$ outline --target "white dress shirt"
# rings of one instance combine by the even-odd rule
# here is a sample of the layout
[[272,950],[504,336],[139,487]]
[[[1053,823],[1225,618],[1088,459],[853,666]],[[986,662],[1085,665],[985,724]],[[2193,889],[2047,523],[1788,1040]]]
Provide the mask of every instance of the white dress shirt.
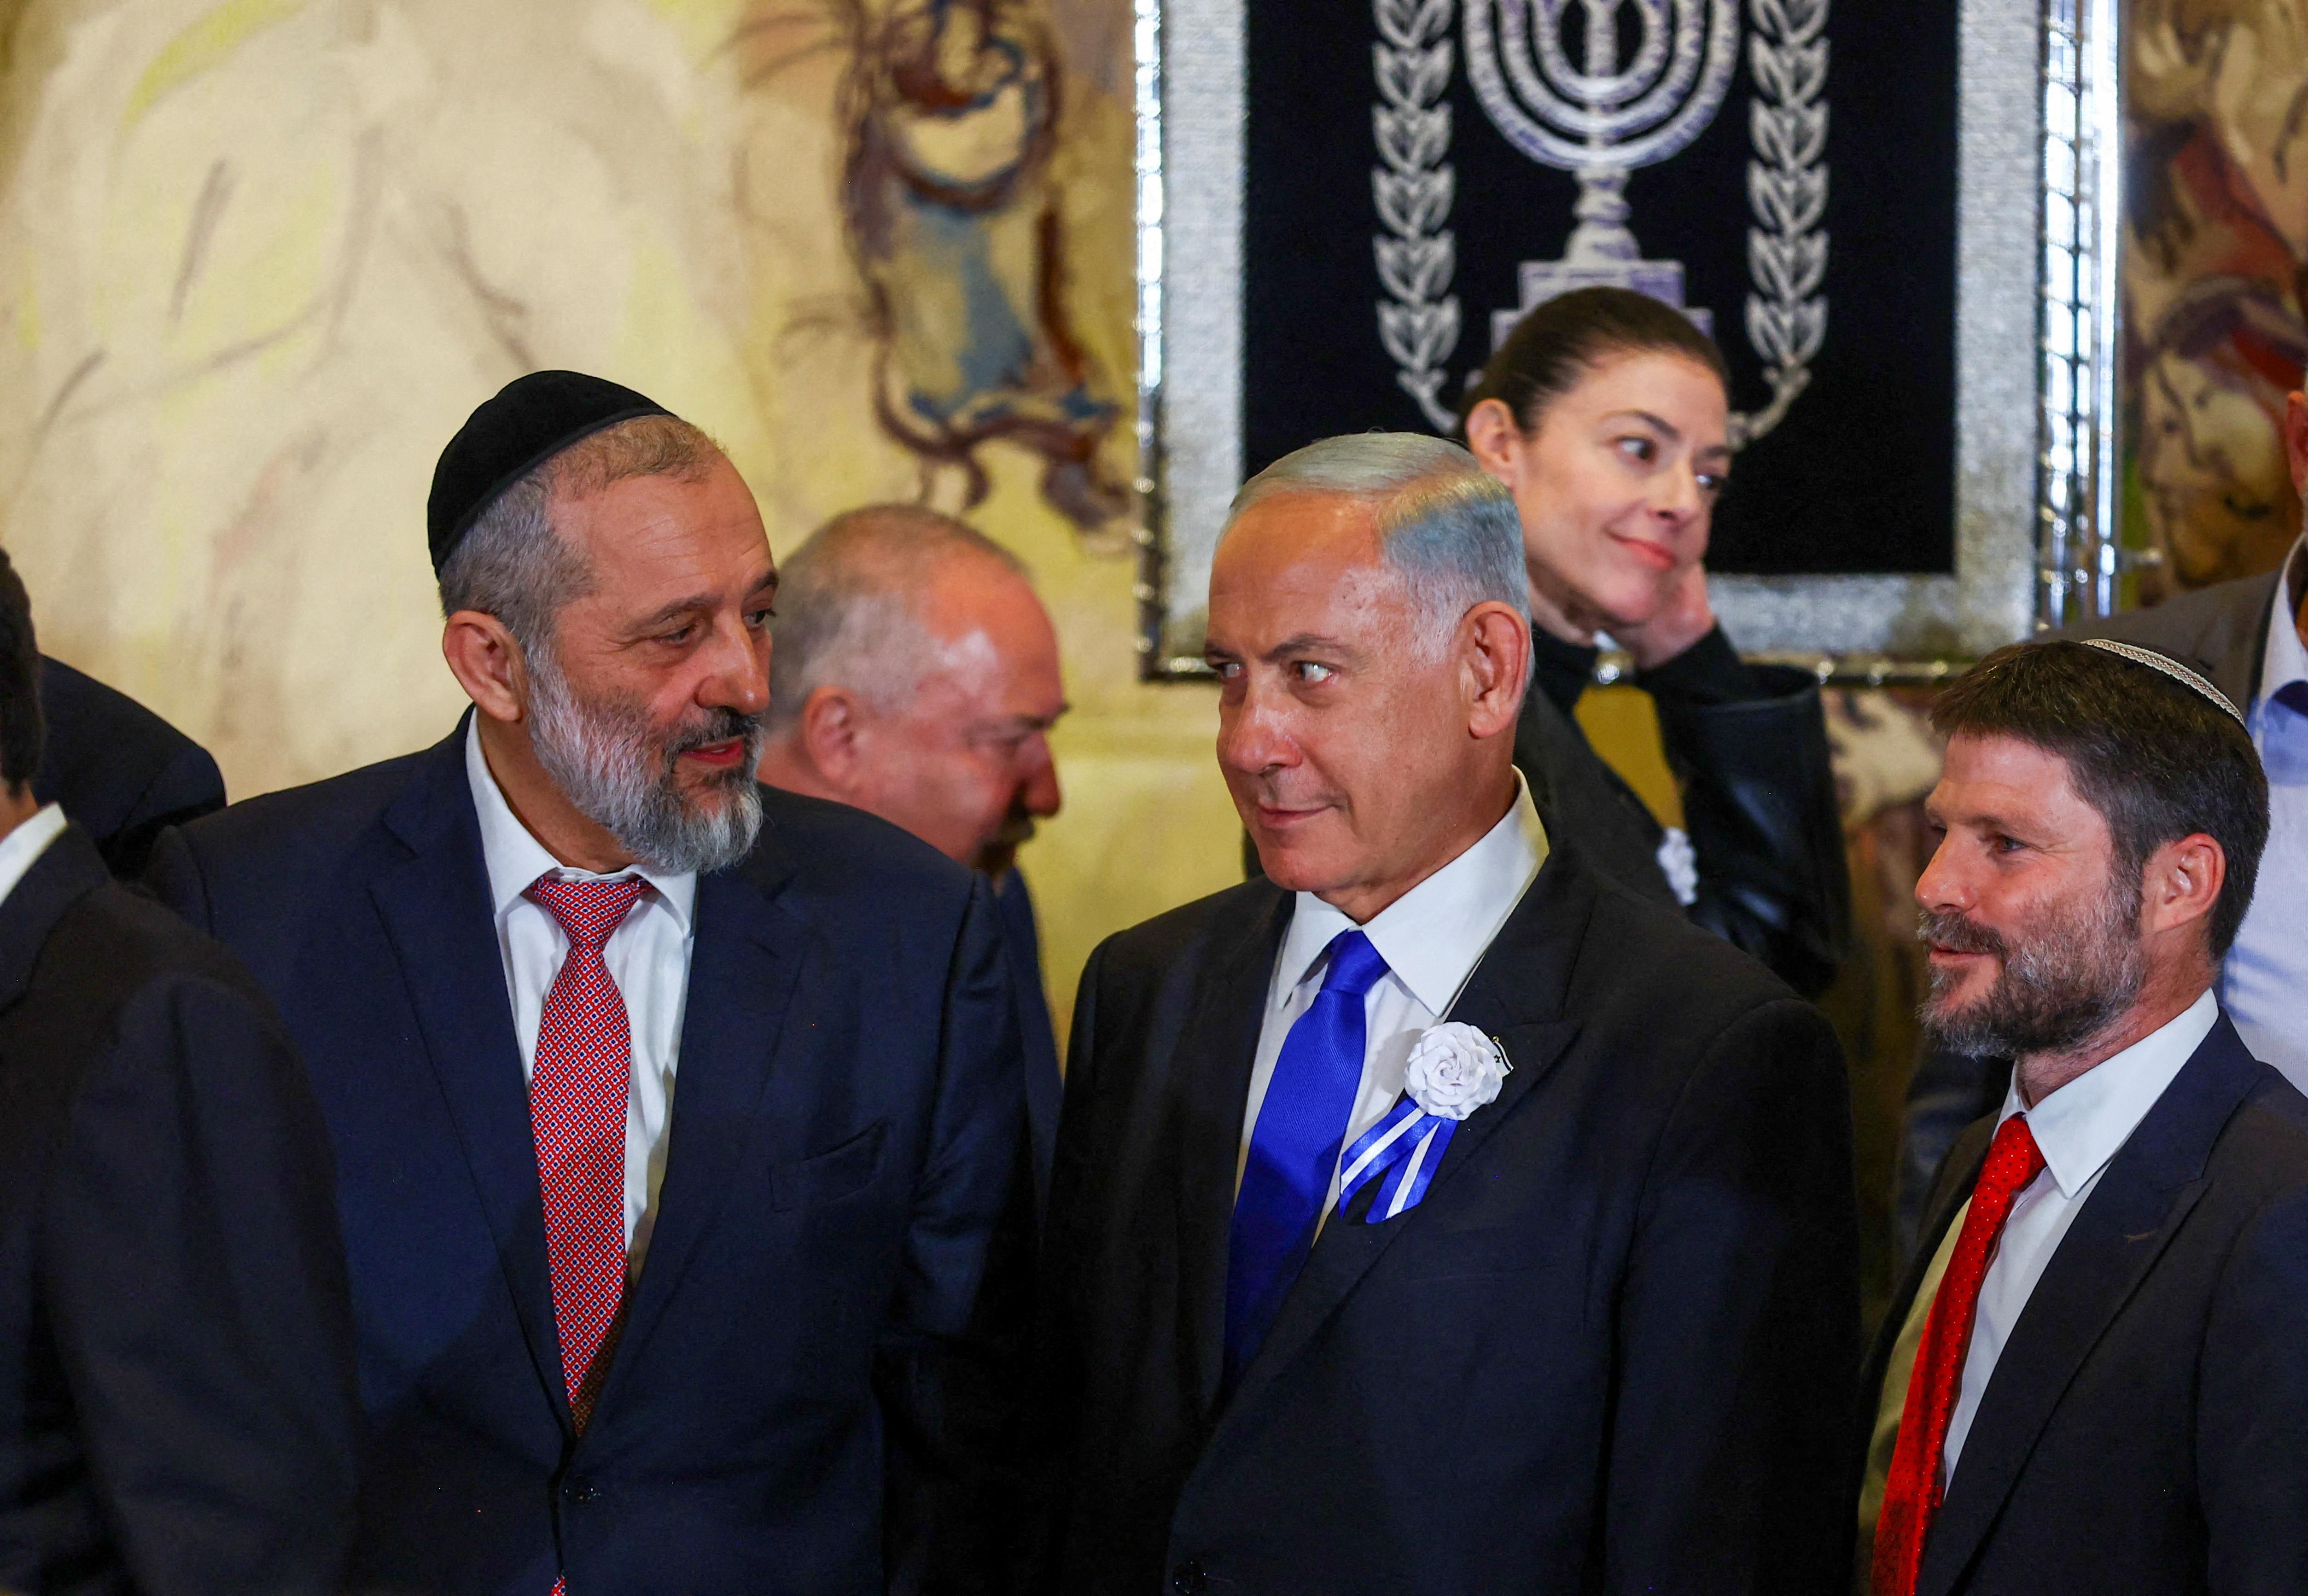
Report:
[[[1384,1116],[1402,1094],[1407,1061],[1421,1031],[1445,1017],[1483,955],[1537,874],[1549,851],[1546,833],[1519,771],[1515,798],[1507,815],[1468,849],[1361,927],[1389,969],[1365,995],[1366,1041],[1360,1086],[1341,1152]],[[1355,921],[1311,893],[1300,892],[1276,963],[1254,1061],[1237,1165],[1237,1188],[1255,1125],[1287,1033],[1319,994],[1329,962],[1321,956],[1338,934],[1357,928]],[[1334,1167],[1325,1212],[1335,1200],[1338,1182]]]
[[39,857],[66,827],[66,817],[59,806],[53,803],[44,806],[0,840],[0,901],[4,901]]
[[[1958,1458],[2002,1349],[2069,1227],[2088,1199],[2104,1170],[2212,1030],[2219,1013],[2218,1002],[2209,989],[2194,1004],[2150,1034],[2061,1087],[2029,1109],[2021,1102],[2016,1074],[1997,1123],[2023,1113],[2047,1167],[2016,1197],[1983,1280],[1959,1398],[1951,1418],[1942,1455],[1942,1486],[1953,1479]],[[1953,1235],[1968,1213],[1968,1206],[1950,1225]]]
[[[2261,756],[2269,784],[2270,833],[2260,865],[2257,890],[2223,968],[2221,999],[2251,1053],[2283,1073],[2296,1087],[2308,1091],[2308,712],[2276,698],[2288,684],[2308,684],[2308,648],[2304,648],[2296,620],[2301,592],[2308,584],[2308,536],[2295,545],[2276,585],[2257,694],[2247,710],[2248,729]],[[2295,703],[2308,690],[2304,685],[2293,694]]]
[[[655,1221],[667,1148],[671,1104],[693,942],[695,874],[669,875],[637,866],[616,875],[638,876],[652,889],[640,899],[604,946],[604,961],[624,1004],[630,1023],[632,1077],[626,1130],[624,1211],[629,1278],[638,1275]],[[475,722],[468,736],[465,764],[477,810],[496,931],[525,1082],[532,1074],[543,1005],[569,947],[559,923],[543,905],[523,894],[546,874],[576,881],[613,879],[560,865],[513,814],[487,765]]]

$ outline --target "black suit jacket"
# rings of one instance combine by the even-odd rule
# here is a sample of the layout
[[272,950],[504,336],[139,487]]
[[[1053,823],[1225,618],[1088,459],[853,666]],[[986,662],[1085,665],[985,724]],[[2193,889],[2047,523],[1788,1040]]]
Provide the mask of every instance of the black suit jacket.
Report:
[[1572,1592],[1798,1593],[1837,1589],[1844,1561],[1839,1457],[1857,1349],[1855,1223],[1843,1062],[1830,1027],[1761,967],[1709,933],[1606,884],[1559,844],[1480,964],[1453,1016],[1497,1037],[1513,1066],[1498,1100],[1461,1124],[1423,1203],[1379,1226],[1334,1215],[1230,1402],[1219,1400],[1227,1238],[1248,1085],[1272,968],[1293,900],[1262,878],[1110,937],[1089,961],[1078,1001],[1053,1187],[1044,1379],[1052,1427],[1048,1588],[1072,1592]]
[[[1827,988],[1847,954],[1851,936],[1848,875],[1818,680],[1791,667],[1754,665],[1746,669],[1776,691],[1770,697],[1709,703],[1662,696],[1656,701],[1665,753],[1677,780],[1696,862],[1697,897],[1686,909],[1690,918],[1764,962],[1805,996]],[[1674,909],[1681,906],[1657,858],[1664,829],[1628,784],[1595,752],[1579,724],[1534,683],[1525,696],[1513,753],[1551,836],[1571,841],[1602,876],[1636,895]]]
[[[2278,1596],[2308,1591],[2308,1101],[2270,1067],[2254,1061],[2225,1015],[2110,1163],[2053,1256],[1997,1361],[1928,1540],[1916,1596],[2038,1596],[2047,1594]],[[1869,1363],[1863,1407],[1873,1421],[1890,1352],[1933,1253],[1976,1184],[1995,1126],[1992,1116],[1970,1126],[1950,1154],[1931,1196],[1924,1237]]]
[[528,1104],[459,729],[432,750],[231,808],[161,840],[154,876],[168,900],[235,947],[277,999],[305,1057],[335,1141],[364,1397],[373,1433],[354,1568],[367,1585],[436,1596],[544,1596],[561,1570],[582,1596],[879,1592],[886,1559],[927,1583],[963,1584],[983,1574],[984,1485],[1002,1411],[982,1386],[1004,1328],[977,1314],[996,1220],[1013,1189],[1023,1109],[1011,986],[984,881],[863,811],[766,789],[762,837],[745,860],[698,879],[689,984],[659,1220],[596,1410],[581,1439],[573,1432],[558,1349]]
[[357,1419],[347,1307],[324,1126],[280,1022],[235,960],[157,905],[112,883],[92,842],[75,826],[51,842],[0,905],[0,1589],[59,1596],[315,1596],[335,1592],[352,1527]]
[[56,660],[42,656],[39,696],[47,735],[33,791],[40,803],[57,803],[90,835],[114,876],[131,880],[143,873],[154,841],[162,830],[221,809],[227,802],[223,782],[213,759],[199,745],[136,701]]

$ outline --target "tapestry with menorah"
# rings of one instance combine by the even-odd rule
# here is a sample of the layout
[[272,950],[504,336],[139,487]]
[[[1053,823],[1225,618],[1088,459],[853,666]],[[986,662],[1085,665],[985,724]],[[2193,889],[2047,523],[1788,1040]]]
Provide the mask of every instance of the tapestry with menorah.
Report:
[[1716,522],[1710,566],[1753,574],[1944,572],[1951,569],[1955,439],[1958,6],[1896,0],[1247,0],[1247,117],[1244,192],[1244,466],[1252,471],[1313,437],[1376,427],[1451,432],[1464,389],[1522,312],[1554,294],[1598,282],[1628,286],[1683,307],[1713,332],[1731,365],[1735,468]]

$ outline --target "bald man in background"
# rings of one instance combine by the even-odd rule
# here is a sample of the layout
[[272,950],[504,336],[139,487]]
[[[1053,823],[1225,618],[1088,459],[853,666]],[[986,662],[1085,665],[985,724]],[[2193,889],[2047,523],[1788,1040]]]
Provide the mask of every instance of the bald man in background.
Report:
[[773,787],[848,804],[889,820],[993,879],[1016,986],[1038,1198],[1046,1195],[1061,1090],[1054,1033],[1039,972],[1038,939],[1030,897],[1014,858],[1038,819],[1057,814],[1062,798],[1046,735],[1066,709],[1055,629],[1018,558],[956,519],[915,506],[884,505],[849,511],[818,529],[784,565],[772,627],[771,705],[759,779]]

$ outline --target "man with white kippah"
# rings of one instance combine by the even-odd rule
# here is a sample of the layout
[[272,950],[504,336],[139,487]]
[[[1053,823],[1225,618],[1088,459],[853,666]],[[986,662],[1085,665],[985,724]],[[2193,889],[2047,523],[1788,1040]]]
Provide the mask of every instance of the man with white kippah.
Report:
[[1927,1203],[1922,1237],[1864,1382],[1873,1416],[1858,1505],[1862,1574],[1873,1596],[2036,1592],[2292,1592],[2308,1583],[2308,1100],[2249,1050],[2216,996],[2220,966],[2243,919],[2268,830],[2267,786],[2242,715],[2219,688],[2186,665],[2135,644],[2094,640],[2015,645],[1992,655],[1936,700],[1933,721],[1949,738],[1944,772],[1925,808],[1941,842],[1916,889],[1932,971],[1925,1025],[1948,1052],[2010,1061],[2005,1100],[1957,1139]]
[[[2192,663],[2241,714],[2268,776],[2270,829],[2260,875],[2266,885],[2251,901],[2220,972],[2218,996],[2251,1052],[2308,1091],[2308,537],[2302,538],[2277,571],[2234,580],[2078,626],[2061,635],[2118,640]],[[1956,1132],[1994,1102],[2007,1083],[1997,1065],[1940,1050],[1921,1058],[1909,1090],[1899,1170],[1899,1211],[1903,1246],[1910,1244],[1924,1194]],[[2286,438],[2295,485],[2308,490],[2308,400],[2295,393],[2286,416]]]

